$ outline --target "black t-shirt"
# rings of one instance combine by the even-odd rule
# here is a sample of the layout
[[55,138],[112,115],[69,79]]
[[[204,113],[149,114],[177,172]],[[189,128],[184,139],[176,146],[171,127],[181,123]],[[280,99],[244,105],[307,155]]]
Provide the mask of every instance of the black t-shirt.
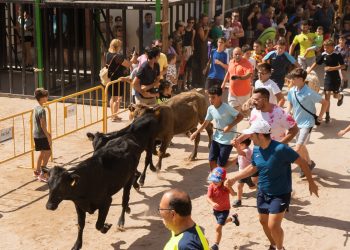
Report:
[[160,68],[158,63],[154,63],[154,65],[153,70],[150,66],[146,60],[140,67],[136,75],[140,80],[140,85],[145,85],[145,86],[153,84],[158,76],[160,75]]
[[[325,66],[333,67],[341,65],[344,65],[344,61],[342,56],[339,54],[334,52],[330,54],[323,52],[321,56],[318,59],[317,57],[316,63],[319,65],[325,64]],[[327,71],[325,77],[335,78],[339,78],[340,77],[338,69],[333,71]]]
[[[106,64],[109,64],[108,73],[108,77],[110,77],[112,81],[117,79],[125,75],[124,73],[126,69],[125,67],[121,65],[123,63],[124,59],[123,55],[115,53],[107,52],[106,57]],[[113,60],[111,63],[112,58]]]

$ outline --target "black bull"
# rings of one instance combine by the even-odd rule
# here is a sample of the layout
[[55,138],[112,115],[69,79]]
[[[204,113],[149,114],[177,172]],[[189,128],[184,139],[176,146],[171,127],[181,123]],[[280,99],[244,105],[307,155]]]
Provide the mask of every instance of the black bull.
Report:
[[49,176],[48,184],[49,186],[49,198],[45,208],[54,211],[63,200],[70,200],[74,202],[78,218],[79,229],[77,239],[72,249],[76,250],[82,248],[82,237],[85,224],[86,212],[92,214],[98,209],[98,218],[96,224],[96,229],[105,234],[112,225],[105,222],[112,200],[113,195],[123,188],[122,211],[118,222],[118,226],[124,226],[125,218],[125,212],[131,212],[128,205],[131,186],[134,179],[134,174],[138,166],[141,154],[147,147],[153,148],[155,135],[158,129],[158,122],[157,118],[154,114],[150,114],[136,120],[131,124],[130,131],[121,136],[107,142],[105,146],[97,150],[94,155],[68,170],[58,166],[46,171]]

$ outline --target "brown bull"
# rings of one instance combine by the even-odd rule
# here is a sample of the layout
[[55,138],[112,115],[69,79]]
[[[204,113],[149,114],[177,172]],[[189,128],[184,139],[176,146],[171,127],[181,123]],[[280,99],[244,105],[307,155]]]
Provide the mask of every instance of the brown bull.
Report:
[[[159,112],[160,126],[156,138],[162,142],[158,153],[159,159],[156,167],[159,171],[161,168],[162,160],[165,156],[166,150],[174,135],[183,133],[188,135],[190,131],[192,134],[197,128],[198,123],[202,124],[204,122],[208,106],[208,103],[205,96],[195,91],[181,93],[173,97],[168,101],[152,108],[155,112]],[[151,109],[151,107],[143,104],[139,104],[135,105],[131,105],[129,108],[134,118],[141,116],[145,113],[146,110]],[[196,158],[198,145],[201,137],[198,135],[195,140],[194,148],[188,160],[193,160]],[[209,138],[209,142],[208,147],[210,147],[213,131],[212,123],[206,127]]]

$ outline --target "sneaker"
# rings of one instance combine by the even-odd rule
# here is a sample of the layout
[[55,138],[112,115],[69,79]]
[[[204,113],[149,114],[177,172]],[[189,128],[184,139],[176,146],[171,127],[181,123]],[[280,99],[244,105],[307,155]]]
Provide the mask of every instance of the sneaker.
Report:
[[40,182],[44,182],[47,183],[48,181],[48,180],[47,176],[43,173],[41,173],[37,178]]
[[216,244],[215,244],[211,246],[210,250],[219,250],[219,246]]
[[237,226],[241,225],[240,224],[240,222],[238,218],[238,214],[236,213],[232,215],[232,222]]
[[242,204],[241,200],[235,200],[232,205],[232,207],[238,207],[242,205]]
[[33,173],[33,177],[37,179],[40,174],[40,171],[35,170]]
[[316,164],[315,162],[311,160],[311,164],[310,162],[309,167],[310,171],[311,171],[315,168]]
[[341,98],[339,100],[338,98],[337,105],[337,106],[341,106],[343,104],[343,100],[344,96],[345,95],[341,94]]

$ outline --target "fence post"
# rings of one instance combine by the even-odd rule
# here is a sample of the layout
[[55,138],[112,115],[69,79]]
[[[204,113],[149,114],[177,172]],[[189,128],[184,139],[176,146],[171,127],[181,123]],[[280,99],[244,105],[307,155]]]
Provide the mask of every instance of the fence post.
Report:
[[108,87],[109,87],[108,83],[107,83],[104,89],[104,91],[102,91],[102,100],[103,116],[103,120],[102,122],[103,126],[102,131],[103,129],[103,133],[107,133],[107,105],[108,101],[107,103],[108,93]]

